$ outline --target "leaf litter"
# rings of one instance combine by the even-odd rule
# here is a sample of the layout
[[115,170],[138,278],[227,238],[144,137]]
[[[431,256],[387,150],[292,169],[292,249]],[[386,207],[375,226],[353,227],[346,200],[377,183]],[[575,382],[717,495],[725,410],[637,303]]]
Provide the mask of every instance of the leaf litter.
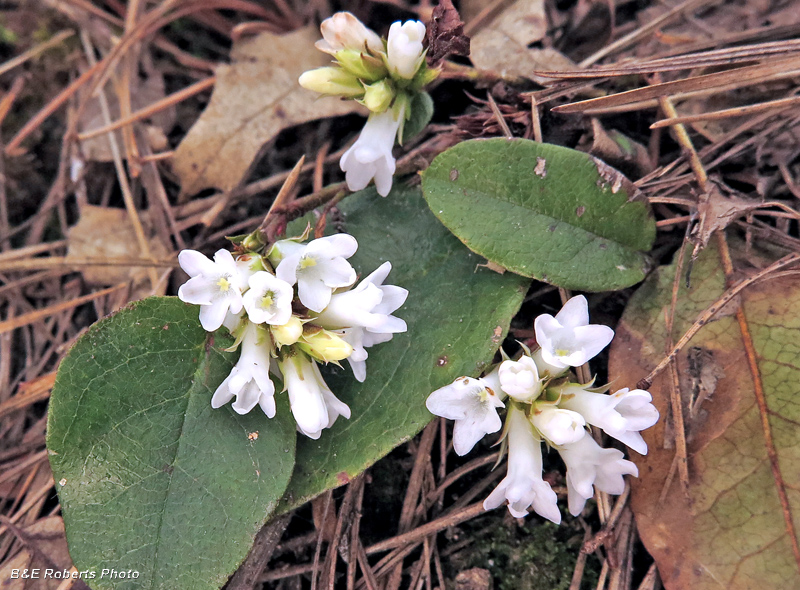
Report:
[[[632,290],[594,297],[593,311],[621,321],[620,342],[635,343],[674,316],[670,347],[662,340],[612,351],[610,376],[631,386],[669,358],[678,364],[652,382],[656,401],[666,411],[671,399],[685,405],[684,422],[651,434],[651,453],[631,494],[612,501],[602,495],[571,532],[574,559],[548,587],[655,588],[659,571],[667,589],[698,585],[707,571],[734,584],[755,577],[764,588],[777,577],[788,588],[798,571],[786,513],[793,510],[791,473],[793,429],[781,396],[791,388],[792,306],[796,296],[800,170],[797,113],[794,98],[800,28],[794,6],[747,1],[575,5],[467,0],[455,3],[472,44],[474,71],[462,57],[444,61],[446,83],[434,92],[437,124],[404,148],[404,161],[420,169],[441,149],[466,135],[538,137],[555,144],[590,149],[605,132],[634,170],[628,172],[654,208],[660,232],[654,251],[665,265],[686,240],[698,257],[664,279],[665,268],[646,281],[626,315],[621,314]],[[0,538],[2,566],[43,557],[59,564],[64,554],[37,534],[58,515],[44,449],[44,407],[57,363],[77,335],[92,322],[153,288],[136,277],[146,263],[168,277],[157,246],[146,261],[135,248],[122,251],[112,261],[120,282],[106,289],[90,278],[99,267],[79,258],[67,263],[68,231],[86,205],[123,211],[119,173],[90,156],[77,180],[69,175],[75,147],[63,130],[74,124],[69,85],[101,84],[112,104],[132,104],[134,112],[160,101],[177,114],[158,123],[169,143],[162,146],[120,139],[136,214],[152,225],[148,233],[171,253],[185,246],[220,248],[223,236],[255,228],[292,165],[306,152],[298,187],[300,204],[317,202],[326,183],[339,181],[337,150],[352,136],[339,104],[329,108],[298,93],[284,104],[264,90],[279,78],[257,50],[261,40],[309,21],[305,4],[286,0],[266,7],[223,1],[143,36],[135,27],[148,16],[127,9],[137,3],[46,3],[35,14],[55,26],[35,36],[27,8],[3,21],[3,61],[26,55],[3,75],[2,129],[10,147],[0,160],[0,438],[0,493],[5,517]],[[449,580],[504,580],[485,556],[503,563],[507,583],[533,588],[537,575],[511,565],[523,555],[495,533],[517,526],[470,504],[497,478],[491,453],[459,464],[448,452],[447,431],[434,422],[430,430],[333,494],[325,518],[337,520],[318,544],[309,508],[301,509],[275,551],[248,559],[229,587],[300,584],[312,578],[317,587],[442,586]],[[87,64],[76,35],[45,46],[50,29],[88,32],[102,59],[113,49],[100,41],[109,29],[123,31],[126,51],[141,52],[165,87],[140,102],[134,60],[117,60],[103,81]],[[378,29],[386,18],[430,17],[431,6],[398,0],[389,4],[342,3]],[[548,285],[535,285],[510,334],[521,341],[530,336],[530,318],[557,305],[558,293]],[[213,66],[221,77],[204,112],[205,90],[181,100],[173,93],[207,78]],[[658,276],[663,283],[649,304],[657,316],[637,333],[635,311]],[[687,481],[676,472],[676,428],[685,433]],[[292,51],[286,62],[319,59],[310,32],[307,51]],[[211,157],[228,145],[238,150],[215,169]],[[101,224],[98,240],[114,241],[116,224]],[[146,117],[121,127],[146,137]],[[247,125],[242,96],[261,109]],[[226,194],[178,200],[213,186]],[[388,498],[405,487],[407,494],[393,512]],[[237,35],[257,19],[266,33]],[[607,142],[593,149],[612,161],[615,149]],[[726,256],[718,235],[729,234],[734,256]],[[736,484],[714,502],[709,491],[727,484]],[[773,362],[772,332],[785,357]],[[295,135],[290,125],[322,118]],[[331,13],[327,1],[313,4],[320,17]],[[765,526],[779,550],[758,550],[767,541]],[[276,121],[274,107],[288,107],[286,121]],[[752,510],[753,493],[769,502]],[[289,140],[276,144],[273,139],[286,128]],[[723,446],[738,436],[751,444]],[[381,488],[388,472],[399,479]],[[753,475],[739,473],[753,461]],[[759,395],[753,375],[763,380]]]

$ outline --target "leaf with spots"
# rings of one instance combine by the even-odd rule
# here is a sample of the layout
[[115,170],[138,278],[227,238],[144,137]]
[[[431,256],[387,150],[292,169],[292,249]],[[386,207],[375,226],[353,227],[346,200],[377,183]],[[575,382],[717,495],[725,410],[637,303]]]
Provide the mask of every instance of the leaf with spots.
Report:
[[[368,350],[366,382],[358,383],[348,370],[330,369],[325,377],[334,392],[353,409],[351,420],[340,420],[317,441],[301,437],[298,441],[296,467],[281,509],[293,507],[329,488],[343,484],[421,430],[432,417],[423,404],[429,393],[463,375],[477,376],[493,358],[527,289],[530,281],[510,273],[500,275],[478,265],[482,262],[449,233],[428,210],[418,188],[405,188],[397,183],[389,196],[382,199],[372,188],[347,198],[339,207],[345,220],[340,228],[356,237],[360,247],[351,261],[363,277],[388,259],[394,265],[387,282],[409,289],[408,301],[395,314],[407,321],[408,331]],[[287,235],[298,235],[306,225],[304,219],[289,228]],[[328,230],[334,230],[334,221],[328,221]]]
[[[674,458],[674,425],[669,415],[670,371],[663,371],[650,388],[663,420],[643,434],[649,446],[648,456],[636,459],[642,477],[633,481],[632,504],[642,541],[656,560],[666,590],[800,588],[800,553],[796,537],[800,521],[800,351],[800,281],[793,275],[753,284],[705,325],[677,356],[677,373],[686,434],[689,474],[688,497],[684,496],[677,473],[670,479]],[[670,310],[675,264],[656,271],[633,296],[620,322],[610,354],[609,379],[619,387],[632,386],[654,368],[667,350],[665,318]],[[681,279],[672,337],[676,341],[726,290],[718,249],[711,243],[693,264],[691,289]]]
[[525,140],[496,138],[465,141],[440,154],[423,174],[423,192],[433,213],[470,249],[510,271],[566,288],[593,291],[621,289],[641,281],[650,267],[649,251],[655,237],[655,223],[648,205],[632,184],[620,173],[588,155],[568,148]]
[[[50,402],[47,443],[62,510],[71,555],[78,570],[94,570],[97,577],[85,581],[94,589],[211,590],[219,589],[245,557],[259,528],[273,511],[288,482],[293,467],[296,433],[288,406],[281,399],[277,418],[269,420],[260,412],[239,416],[228,407],[212,411],[210,400],[217,385],[228,375],[236,355],[221,351],[232,342],[227,338],[210,336],[200,327],[196,309],[173,298],[153,298],[137,303],[96,324],[79,339],[60,366]],[[103,568],[137,572],[138,579],[114,579],[101,575]]]

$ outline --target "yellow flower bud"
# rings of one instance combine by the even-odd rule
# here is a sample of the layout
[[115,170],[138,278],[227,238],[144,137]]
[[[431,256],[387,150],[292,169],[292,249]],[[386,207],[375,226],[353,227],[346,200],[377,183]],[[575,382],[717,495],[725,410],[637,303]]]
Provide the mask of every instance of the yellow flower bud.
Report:
[[356,98],[362,96],[364,92],[363,86],[358,78],[341,68],[328,66],[319,68],[305,72],[299,77],[299,84],[306,89],[326,95],[342,96],[346,98]]
[[333,362],[345,359],[353,352],[353,347],[338,335],[333,332],[315,326],[307,325],[301,338],[298,342],[300,349],[315,358],[324,362]]
[[303,334],[303,325],[300,319],[296,316],[292,315],[287,323],[283,325],[272,325],[270,328],[273,338],[277,346],[288,346],[297,342]]
[[385,79],[365,87],[365,95],[361,103],[371,111],[377,113],[382,113],[390,106],[395,96],[395,92],[391,83]]

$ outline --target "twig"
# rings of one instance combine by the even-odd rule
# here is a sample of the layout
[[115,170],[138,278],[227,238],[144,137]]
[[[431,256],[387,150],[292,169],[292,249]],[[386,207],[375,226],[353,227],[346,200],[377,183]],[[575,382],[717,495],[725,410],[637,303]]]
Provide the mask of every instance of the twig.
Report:
[[234,574],[227,586],[226,590],[253,590],[259,586],[261,576],[266,568],[268,563],[292,517],[292,513],[290,512],[279,516],[262,527],[256,536],[254,543],[246,559]]
[[702,121],[717,120],[727,118],[744,116],[765,111],[777,109],[781,109],[800,104],[800,97],[795,96],[787,98],[764,102],[756,104],[691,115],[676,116],[658,121],[652,124],[649,128],[654,129],[671,126],[678,124]]
[[18,56],[8,60],[0,65],[0,76],[13,69],[21,65],[30,59],[51,48],[54,47],[75,34],[73,30],[62,30],[46,41],[31,48]]
[[216,76],[211,76],[163,98],[142,109],[136,111],[129,115],[111,123],[98,128],[86,131],[77,135],[78,139],[85,140],[113,131],[137,121],[148,117],[212,87],[216,81]]
[[268,244],[273,243],[283,232],[288,221],[284,213],[289,205],[292,201],[294,196],[293,190],[296,184],[306,157],[302,156],[289,174],[258,229],[262,236],[262,240]]

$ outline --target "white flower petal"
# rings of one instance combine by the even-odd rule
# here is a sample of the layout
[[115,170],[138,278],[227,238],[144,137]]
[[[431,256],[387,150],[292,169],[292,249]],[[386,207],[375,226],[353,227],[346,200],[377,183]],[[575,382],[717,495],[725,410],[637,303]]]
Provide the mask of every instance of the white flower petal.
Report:
[[372,178],[376,178],[376,187],[381,196],[387,196],[391,189],[392,177],[396,168],[396,163],[392,154],[392,150],[401,121],[404,116],[404,109],[400,112],[396,118],[391,109],[379,114],[371,114],[356,142],[340,159],[340,167],[346,174],[346,181],[349,189],[355,191],[364,189]]
[[258,403],[261,396],[261,393],[258,387],[254,381],[249,381],[238,394],[236,399],[232,405],[235,412],[241,415],[246,414],[254,408]]
[[330,303],[332,291],[330,287],[328,287],[321,281],[302,281],[298,283],[298,296],[302,304],[310,310],[316,312],[321,312]]
[[320,274],[325,285],[332,288],[339,288],[346,287],[353,284],[358,276],[348,261],[341,257],[336,257],[327,262],[324,266],[324,270]]
[[264,407],[274,406],[274,384],[269,377],[270,355],[270,347],[269,337],[258,329],[254,324],[247,324],[241,343],[239,359],[230,374],[216,390],[211,402],[212,408],[218,408],[227,403],[235,396],[235,400],[231,407],[239,414],[246,414],[257,405]]
[[178,292],[179,299],[187,303],[198,305],[210,305],[214,298],[214,296],[218,290],[207,280],[201,276],[195,276],[181,286]]
[[302,254],[302,250],[288,255],[282,258],[276,269],[276,277],[290,285],[294,285],[297,281],[296,273]]
[[204,255],[198,251],[186,249],[180,252],[178,256],[179,263],[182,269],[191,277],[203,274],[213,274],[215,271],[215,264]]
[[218,409],[230,401],[235,395],[229,390],[228,385],[231,376],[229,376],[218,386],[213,396],[212,395],[211,405],[213,409]]
[[552,445],[563,445],[576,442],[585,436],[585,420],[579,413],[564,409],[557,408],[549,403],[534,404],[534,409],[530,416],[531,423]]
[[208,305],[203,305],[200,307],[199,318],[202,326],[206,331],[211,332],[215,331],[220,328],[228,312],[229,307],[226,301],[220,300]]
[[571,298],[564,304],[562,308],[557,314],[555,318],[560,325],[567,328],[574,328],[588,325],[589,321],[588,304],[586,299],[582,294]]
[[541,445],[534,435],[532,427],[523,411],[512,405],[507,415],[508,447],[508,474],[484,502],[484,509],[496,508],[507,500],[509,512],[514,516],[520,518],[526,516],[528,506],[542,516],[558,524],[562,520],[557,504],[557,497],[549,485],[542,478],[542,464]]
[[610,494],[620,495],[624,490],[625,484],[623,476],[627,474],[638,475],[638,470],[633,463],[624,459],[623,453],[615,449],[605,449],[599,446],[589,435],[574,443],[561,447],[559,451],[567,467],[567,482],[570,513],[576,516],[582,511],[586,501],[594,495],[593,487]]
[[307,246],[306,252],[314,255],[322,254],[330,258],[340,257],[345,258],[349,258],[357,251],[358,243],[354,237],[348,234],[341,233],[319,238],[311,241]]
[[271,419],[275,417],[276,413],[276,402],[274,396],[268,396],[262,395],[259,400],[259,405],[262,410],[267,417]]

